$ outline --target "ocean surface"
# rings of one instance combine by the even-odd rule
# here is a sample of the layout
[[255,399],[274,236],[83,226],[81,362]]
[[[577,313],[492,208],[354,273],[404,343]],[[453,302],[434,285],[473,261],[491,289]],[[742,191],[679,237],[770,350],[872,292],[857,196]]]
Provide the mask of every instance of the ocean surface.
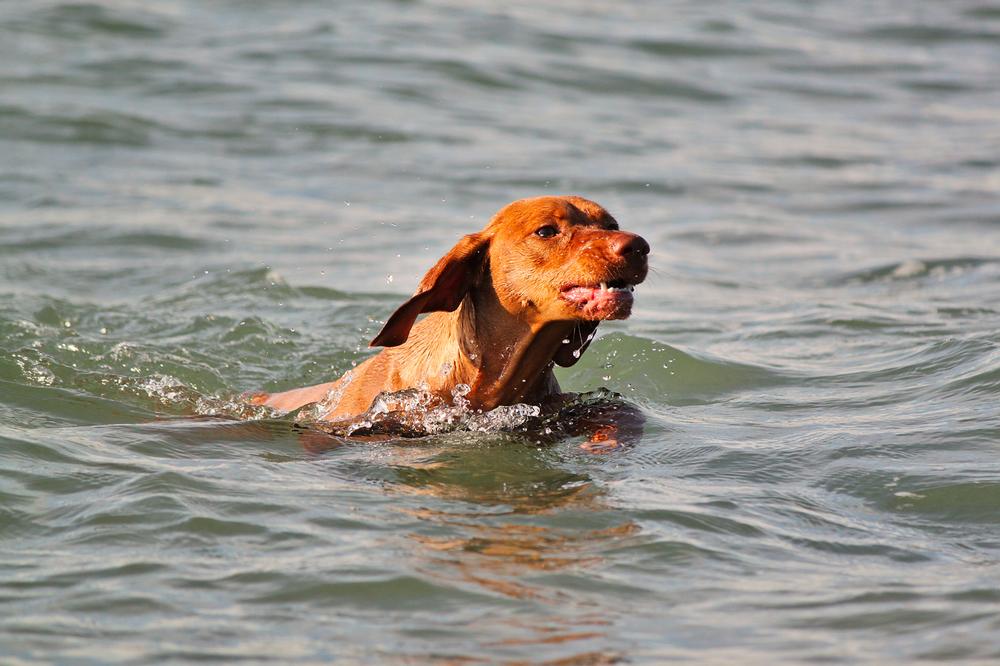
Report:
[[[1000,660],[1000,1],[679,2],[318,1],[34,0],[0,2],[0,662],[7,664],[296,663],[423,664],[894,663]],[[651,270],[629,321],[605,323],[581,363],[558,374],[569,391],[612,391],[646,415],[645,432],[636,446],[606,455],[586,454],[575,437],[542,444],[513,421],[417,438],[310,448],[292,419],[244,407],[233,398],[246,390],[278,390],[333,379],[371,353],[366,343],[440,255],[512,199],[549,193],[591,197],[652,244]]]

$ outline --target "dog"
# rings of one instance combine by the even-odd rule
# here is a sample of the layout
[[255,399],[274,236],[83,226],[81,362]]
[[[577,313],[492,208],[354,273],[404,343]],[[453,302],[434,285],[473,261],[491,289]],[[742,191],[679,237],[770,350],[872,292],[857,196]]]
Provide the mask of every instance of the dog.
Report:
[[[617,221],[597,203],[577,196],[546,196],[515,201],[501,209],[483,230],[465,236],[426,273],[413,296],[393,313],[369,346],[386,348],[336,381],[272,394],[255,394],[250,402],[287,412],[311,403],[320,403],[322,421],[340,421],[365,413],[379,394],[420,387],[447,403],[454,399],[457,386],[469,408],[484,411],[515,403],[552,404],[565,398],[552,371],[554,363],[567,368],[577,362],[588,346],[600,321],[626,318],[631,314],[634,287],[646,279],[650,246],[641,236],[620,230]],[[608,440],[607,432],[597,432],[592,441]]]

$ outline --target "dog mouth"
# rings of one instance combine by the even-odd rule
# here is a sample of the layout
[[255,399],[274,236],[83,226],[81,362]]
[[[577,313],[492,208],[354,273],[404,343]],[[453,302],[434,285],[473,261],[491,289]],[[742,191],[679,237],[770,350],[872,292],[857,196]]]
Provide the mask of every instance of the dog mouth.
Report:
[[626,319],[630,314],[634,298],[633,294],[635,285],[623,279],[617,279],[595,284],[573,284],[565,286],[560,289],[560,298],[574,306],[584,319],[594,320],[611,319]]

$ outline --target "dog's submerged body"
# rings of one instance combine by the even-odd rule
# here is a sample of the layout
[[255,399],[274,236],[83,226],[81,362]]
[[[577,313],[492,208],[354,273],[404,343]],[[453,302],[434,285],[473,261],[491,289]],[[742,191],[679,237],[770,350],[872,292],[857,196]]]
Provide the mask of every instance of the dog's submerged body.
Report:
[[[334,382],[272,394],[258,394],[252,401],[288,412],[310,403],[322,403],[322,420],[344,420],[367,411],[377,394],[419,387],[446,401],[451,401],[456,386],[466,385],[469,408],[485,410],[516,403],[544,404],[562,396],[552,370],[554,362],[566,367],[575,363],[586,348],[600,320],[627,318],[631,311],[633,286],[645,280],[649,246],[640,236],[620,231],[614,218],[598,204],[577,196],[532,198],[516,201],[501,209],[483,230],[463,237],[423,278],[414,296],[396,310],[370,345],[387,347]],[[416,323],[419,314],[431,314]]]

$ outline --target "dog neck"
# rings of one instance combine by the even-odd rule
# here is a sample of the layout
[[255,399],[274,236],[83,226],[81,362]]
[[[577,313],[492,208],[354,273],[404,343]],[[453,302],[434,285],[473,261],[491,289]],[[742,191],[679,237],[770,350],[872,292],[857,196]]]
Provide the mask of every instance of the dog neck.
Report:
[[[574,322],[545,322],[537,324],[528,323],[521,315],[510,312],[500,300],[491,283],[469,293],[455,314],[455,338],[458,342],[461,363],[472,370],[471,391],[467,398],[473,408],[488,410],[501,405],[524,402],[539,403],[550,397],[559,390],[552,371],[553,359],[567,337],[571,336],[575,326]],[[478,341],[488,341],[488,353],[479,347]]]

